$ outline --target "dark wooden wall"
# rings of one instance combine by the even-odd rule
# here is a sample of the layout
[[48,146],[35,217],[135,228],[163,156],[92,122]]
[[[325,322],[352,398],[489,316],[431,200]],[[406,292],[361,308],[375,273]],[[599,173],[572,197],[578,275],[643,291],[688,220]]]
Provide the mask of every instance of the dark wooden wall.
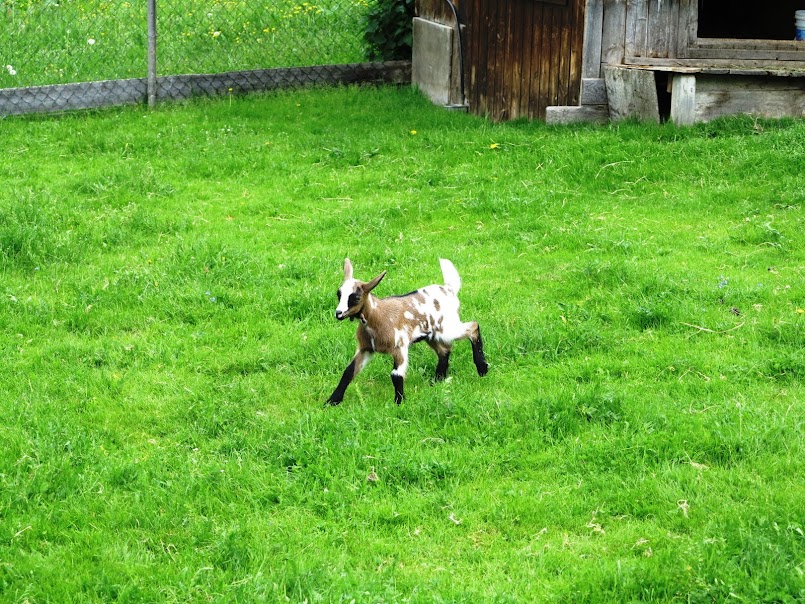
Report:
[[520,118],[545,119],[545,107],[559,105],[578,105],[581,85],[582,57],[585,0],[462,0],[461,8],[462,21],[466,24],[464,44],[467,97],[471,112],[488,116],[495,121]]

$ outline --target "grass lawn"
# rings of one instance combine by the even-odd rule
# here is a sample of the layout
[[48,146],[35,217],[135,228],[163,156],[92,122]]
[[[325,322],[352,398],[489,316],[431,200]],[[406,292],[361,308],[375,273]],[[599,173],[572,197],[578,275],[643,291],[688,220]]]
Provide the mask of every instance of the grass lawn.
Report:
[[[437,108],[409,89],[342,88],[192,102],[182,105],[0,120],[0,270],[0,602],[79,602],[799,602],[805,591],[805,122],[734,119],[687,129],[665,126],[550,127],[537,123],[496,124]],[[394,406],[390,359],[378,356],[351,385],[340,408],[322,407],[354,352],[354,325],[333,318],[346,255],[362,280],[388,269],[377,295],[399,294],[441,280],[438,257],[449,257],[462,275],[462,317],[481,324],[491,372],[479,379],[466,341],[455,345],[449,382],[431,385],[436,358],[424,343],[412,348],[404,404]]]

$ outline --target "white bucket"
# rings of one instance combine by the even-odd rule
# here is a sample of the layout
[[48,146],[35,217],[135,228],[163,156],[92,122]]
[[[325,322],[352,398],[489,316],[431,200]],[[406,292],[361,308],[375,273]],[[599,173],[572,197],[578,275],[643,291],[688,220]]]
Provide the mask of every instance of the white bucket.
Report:
[[805,10],[796,10],[795,13],[795,40],[805,40]]

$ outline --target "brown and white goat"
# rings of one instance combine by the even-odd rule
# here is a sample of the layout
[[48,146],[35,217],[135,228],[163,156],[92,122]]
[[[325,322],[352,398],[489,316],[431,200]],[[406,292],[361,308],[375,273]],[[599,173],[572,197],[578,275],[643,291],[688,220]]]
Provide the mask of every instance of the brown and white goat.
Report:
[[410,345],[425,340],[438,356],[435,381],[445,380],[453,341],[469,338],[472,345],[474,363],[480,376],[486,375],[488,368],[484,353],[480,330],[477,322],[462,322],[459,317],[459,301],[457,295],[461,286],[461,278],[450,260],[440,259],[445,285],[430,285],[405,295],[377,298],[371,293],[386,274],[386,270],[370,281],[362,282],[353,278],[353,266],[347,257],[344,263],[344,281],[337,293],[338,301],[335,316],[340,321],[347,319],[361,321],[356,334],[358,343],[357,352],[344,372],[338,385],[327,402],[332,405],[339,405],[350,382],[366,365],[374,353],[390,354],[393,360],[392,380],[395,392],[394,400],[399,405],[404,398],[404,380],[408,364],[408,350]]

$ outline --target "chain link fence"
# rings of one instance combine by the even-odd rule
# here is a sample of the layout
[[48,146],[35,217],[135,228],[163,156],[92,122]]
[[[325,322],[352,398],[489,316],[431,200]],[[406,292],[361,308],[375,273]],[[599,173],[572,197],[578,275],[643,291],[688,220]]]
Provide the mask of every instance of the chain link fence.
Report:
[[[344,83],[370,81],[410,82],[409,61],[367,62],[375,53],[365,35],[368,14],[376,0],[159,0],[155,1],[157,99],[177,99],[199,94],[223,94],[320,83]],[[146,0],[0,0],[0,115],[144,102],[148,89],[148,13]]]

